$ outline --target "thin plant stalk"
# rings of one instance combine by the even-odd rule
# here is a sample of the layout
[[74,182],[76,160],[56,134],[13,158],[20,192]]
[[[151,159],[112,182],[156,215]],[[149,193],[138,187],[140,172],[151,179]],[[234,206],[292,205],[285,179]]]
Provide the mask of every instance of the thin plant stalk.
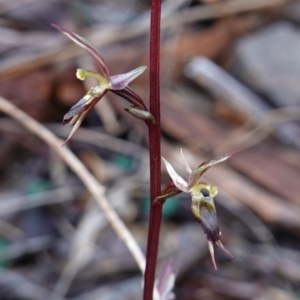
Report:
[[146,263],[146,267],[144,279],[144,300],[152,300],[153,296],[153,290],[155,279],[155,273],[158,249],[158,245],[162,214],[162,202],[155,202],[155,199],[161,194],[161,152],[160,129],[160,29],[161,7],[161,0],[151,0],[150,43],[150,107],[150,111],[156,121],[154,124],[149,124],[149,143],[150,165],[150,212],[148,236]]

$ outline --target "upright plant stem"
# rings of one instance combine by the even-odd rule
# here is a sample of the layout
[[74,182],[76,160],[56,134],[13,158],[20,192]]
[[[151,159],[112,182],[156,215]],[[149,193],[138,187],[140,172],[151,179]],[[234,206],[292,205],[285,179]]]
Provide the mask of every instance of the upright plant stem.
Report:
[[160,27],[161,5],[161,0],[151,0],[151,13],[150,36],[150,111],[155,118],[156,122],[157,123],[149,125],[149,142],[150,164],[150,199],[151,203],[149,223],[148,238],[146,264],[144,290],[144,300],[152,300],[157,256],[159,235],[162,215],[162,203],[154,203],[154,200],[161,194],[161,155],[160,132],[160,51]]

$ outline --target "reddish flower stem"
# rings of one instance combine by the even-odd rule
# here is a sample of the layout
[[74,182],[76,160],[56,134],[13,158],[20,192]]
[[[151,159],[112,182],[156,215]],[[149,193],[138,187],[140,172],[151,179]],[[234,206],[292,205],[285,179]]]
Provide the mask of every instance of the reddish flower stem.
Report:
[[150,165],[150,199],[151,203],[149,223],[148,237],[146,261],[146,266],[144,282],[144,300],[152,300],[155,277],[156,262],[157,258],[158,246],[160,228],[162,216],[162,203],[160,202],[154,203],[154,200],[161,194],[161,155],[160,132],[160,27],[161,5],[161,0],[151,0],[151,13],[150,36],[150,111],[156,120],[156,124],[149,124],[149,143]]

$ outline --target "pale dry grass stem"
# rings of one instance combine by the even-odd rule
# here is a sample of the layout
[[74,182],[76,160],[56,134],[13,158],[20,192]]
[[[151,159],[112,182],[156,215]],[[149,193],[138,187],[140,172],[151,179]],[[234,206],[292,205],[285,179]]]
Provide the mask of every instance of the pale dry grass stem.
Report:
[[[50,131],[14,105],[6,99],[0,96],[0,111],[8,115],[23,125],[28,130],[40,138],[50,147],[55,151],[80,179],[93,196],[111,225],[121,240],[123,240],[137,263],[143,275],[144,274],[145,266],[145,258],[143,253],[132,234],[131,233],[109,203],[105,195],[105,187],[100,184],[68,147],[62,147],[63,141],[57,137]],[[159,299],[159,295],[157,289],[153,296],[157,300]]]

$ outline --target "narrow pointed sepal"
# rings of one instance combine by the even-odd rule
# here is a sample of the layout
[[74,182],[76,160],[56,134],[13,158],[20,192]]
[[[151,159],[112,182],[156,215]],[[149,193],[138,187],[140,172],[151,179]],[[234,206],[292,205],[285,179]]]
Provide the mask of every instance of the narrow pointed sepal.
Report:
[[74,105],[71,108],[65,115],[63,119],[63,125],[73,125],[75,121],[72,121],[75,116],[78,116],[82,113],[95,105],[104,95],[107,91],[108,90],[104,87],[96,86],[98,87],[93,87],[87,92],[85,96],[81,99]]
[[74,124],[76,121],[78,116],[88,109],[88,107],[87,103],[90,102],[91,98],[90,96],[85,96],[80,100],[76,103],[76,104],[72,106],[70,110],[64,115],[63,120],[63,125],[67,126],[74,125]]
[[[217,267],[214,254],[214,243],[212,241],[208,241],[208,246],[212,261],[212,262],[214,266],[215,270],[217,270]],[[221,242],[220,240],[216,241],[215,244],[219,247],[229,256],[233,259],[234,257],[224,246]]]
[[208,160],[202,163],[199,167],[192,171],[192,172],[189,177],[189,186],[192,186],[198,183],[199,183],[199,181],[205,172],[211,167],[219,163],[223,162],[229,158],[234,154],[238,152],[239,151],[234,151],[220,156],[211,160]]
[[129,72],[122,74],[115,75],[110,77],[111,90],[121,90],[128,86],[128,84],[142,74],[147,67],[145,66],[141,66]]
[[79,115],[74,117],[71,121],[70,124],[71,125],[73,125],[73,127],[68,137],[62,145],[62,147],[66,145],[66,144],[74,135],[80,126],[85,117],[89,111],[91,109],[87,109],[89,110],[85,111]]
[[168,161],[163,158],[162,158],[168,172],[173,181],[175,186],[180,190],[184,192],[188,193],[188,185],[186,181],[179,175],[176,172],[172,166]]
[[227,255],[233,259],[234,257],[225,247],[221,242],[219,239],[216,243],[216,245],[222,249]]
[[217,269],[217,267],[214,254],[214,246],[212,241],[208,241],[208,246],[212,261],[213,265],[215,269],[216,271]]
[[148,111],[142,110],[134,106],[129,106],[131,107],[125,108],[125,112],[126,111],[135,117],[142,120],[149,121],[152,123],[155,123],[155,119],[153,115]]
[[63,121],[63,125],[68,126],[74,125],[73,126],[72,130],[67,139],[63,144],[63,146],[72,138],[80,126],[84,119],[88,113],[97,103],[104,96],[107,91],[108,90],[104,90],[104,91],[100,93],[100,95],[97,94],[93,96],[88,95],[88,94],[84,97],[76,104],[72,107],[68,113],[64,116]]
[[136,107],[142,110],[148,110],[141,97],[132,89],[128,86],[122,90],[111,90],[111,92],[112,92],[119,96],[123,98]]
[[192,172],[192,171],[190,167],[186,161],[184,155],[183,156],[183,151],[181,147],[181,155],[185,165],[186,170],[189,176]]
[[95,59],[99,66],[104,76],[108,81],[110,77],[109,72],[104,60],[100,54],[94,47],[92,44],[82,37],[77,34],[71,32],[55,24],[50,24],[54,27],[63,33],[74,42],[78,45],[83,48]]
[[157,285],[159,293],[161,297],[161,300],[175,300],[175,296],[173,292],[173,291],[175,284],[176,277],[176,273],[173,268],[171,259],[169,260],[162,270],[162,274],[161,275],[157,281]]

